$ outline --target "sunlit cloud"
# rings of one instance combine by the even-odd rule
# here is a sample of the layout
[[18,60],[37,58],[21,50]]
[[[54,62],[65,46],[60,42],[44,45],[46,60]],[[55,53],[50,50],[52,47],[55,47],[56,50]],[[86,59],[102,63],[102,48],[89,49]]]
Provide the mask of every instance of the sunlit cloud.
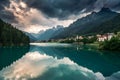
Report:
[[13,13],[14,17],[15,15],[15,21],[16,19],[17,23],[12,23],[13,25],[22,30],[28,32],[38,33],[40,30],[45,30],[52,27],[56,27],[58,25],[64,25],[62,26],[67,27],[72,23],[78,19],[88,15],[89,14],[91,13],[87,13],[81,14],[81,13],[78,15],[72,15],[67,18],[69,19],[64,20],[60,20],[57,18],[52,18],[48,17],[41,12],[41,11],[34,8],[32,8],[28,7],[26,3],[21,0],[10,0],[10,4],[9,6],[5,6],[5,11],[7,11]]
[[[81,0],[83,1],[79,0],[78,1],[74,0],[69,1],[69,0],[64,1],[64,0],[30,0],[32,1],[26,0],[8,0],[10,1],[5,0],[5,1],[1,1],[0,9],[3,11],[0,13],[0,17],[9,23],[10,23],[15,26],[19,29],[24,31],[33,33],[37,33],[41,30],[45,30],[50,28],[55,27],[58,25],[64,25],[62,26],[67,27],[75,21],[77,21],[76,20],[91,14],[91,12],[96,11],[96,12],[100,11],[101,8],[106,7],[112,9],[114,11],[120,12],[120,8],[119,3],[120,5],[120,0]],[[62,4],[63,6],[60,5]],[[6,5],[5,3],[6,2]],[[2,8],[3,7],[5,8]]]

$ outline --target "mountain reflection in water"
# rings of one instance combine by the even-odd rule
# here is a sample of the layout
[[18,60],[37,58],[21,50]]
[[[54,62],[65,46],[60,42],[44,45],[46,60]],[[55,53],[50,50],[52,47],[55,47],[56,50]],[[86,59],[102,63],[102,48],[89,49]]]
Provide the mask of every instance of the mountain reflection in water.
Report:
[[[27,53],[21,58],[9,66],[5,68],[0,71],[0,80],[7,80],[5,79],[12,80],[120,80],[120,72],[117,71],[120,71],[120,64],[118,60],[120,59],[120,55],[116,56],[118,54],[113,54],[109,52],[100,52],[96,50],[86,49],[81,49],[81,47],[77,47],[72,45],[66,44],[51,44],[45,43],[47,44],[43,44],[31,45],[30,49],[31,50]],[[108,77],[103,77],[107,75]],[[107,54],[108,53],[110,54]],[[116,72],[118,73],[115,73]]]

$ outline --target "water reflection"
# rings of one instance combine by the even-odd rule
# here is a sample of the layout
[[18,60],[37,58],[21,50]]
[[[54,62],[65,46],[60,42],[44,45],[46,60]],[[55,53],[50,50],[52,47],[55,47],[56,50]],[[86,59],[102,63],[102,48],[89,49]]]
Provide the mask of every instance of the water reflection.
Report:
[[42,45],[36,46],[32,46],[30,50],[32,52],[37,51],[43,54],[46,54],[50,56],[57,57],[59,59],[63,59],[61,58],[67,57],[71,59],[73,61],[79,65],[81,65],[90,69],[94,71],[95,72],[102,72],[104,76],[109,76],[115,72],[120,71],[120,56],[119,52],[112,52],[106,51],[100,52],[93,47],[87,46],[78,46],[80,47],[72,45],[64,46],[59,45],[57,46],[46,46],[49,44],[44,44],[44,46]]
[[0,47],[0,70],[5,67],[9,65],[20,58],[24,55],[25,55],[25,52],[26,54],[29,50],[29,46],[25,47],[5,47],[7,48]]
[[[97,80],[100,78],[96,76],[96,74],[86,68],[79,66],[68,58],[64,57],[63,59],[58,59],[51,56],[45,55],[46,54],[41,54],[38,52],[32,52],[28,53],[23,57],[19,60],[14,63],[10,66],[4,69],[0,72],[0,80]],[[104,77],[100,77],[101,80],[105,78]],[[101,75],[100,73],[99,75]]]
[[[120,55],[114,52],[109,52],[103,51],[105,52],[100,52],[96,50],[86,47],[85,48],[67,44],[52,44],[48,43],[50,44],[45,44],[31,45],[29,52],[24,55],[23,57],[16,61],[17,60],[14,60],[15,62],[9,66],[5,68],[0,71],[0,80],[112,80],[117,79],[115,80],[120,80],[120,72],[117,71],[120,71],[120,65],[119,61],[120,61]],[[104,76],[108,76],[110,77],[105,78]],[[19,50],[16,50],[16,52],[19,51]],[[111,74],[113,76],[110,76]],[[23,49],[19,49],[21,50]],[[17,53],[16,55],[18,55]],[[116,72],[118,73],[115,73]],[[114,73],[116,74],[113,74]]]

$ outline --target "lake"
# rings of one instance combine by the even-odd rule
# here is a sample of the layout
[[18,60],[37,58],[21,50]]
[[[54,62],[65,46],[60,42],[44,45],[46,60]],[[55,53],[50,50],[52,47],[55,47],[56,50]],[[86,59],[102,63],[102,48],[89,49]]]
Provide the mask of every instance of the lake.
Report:
[[0,80],[120,80],[120,52],[102,51],[97,50],[95,47],[91,46],[84,46],[68,44],[52,43],[32,43],[31,42],[30,47],[14,47],[0,48]]

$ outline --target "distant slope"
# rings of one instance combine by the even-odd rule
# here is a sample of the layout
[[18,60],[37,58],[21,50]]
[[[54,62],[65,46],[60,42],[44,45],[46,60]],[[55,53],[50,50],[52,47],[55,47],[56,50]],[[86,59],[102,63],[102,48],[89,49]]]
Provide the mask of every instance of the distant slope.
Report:
[[107,21],[113,18],[119,14],[115,12],[113,12],[109,9],[108,8],[104,8],[102,9],[101,10],[101,11],[97,13],[95,12],[94,12],[91,14],[83,18],[79,19],[68,27],[64,29],[65,30],[61,32],[61,33],[54,37],[52,38],[64,38],[73,36],[78,35],[88,35],[93,33],[92,30],[96,31],[94,30],[97,29],[98,26]]
[[44,30],[41,30],[37,33],[29,33],[37,39],[41,34],[45,32]]
[[21,31],[15,28],[10,24],[3,22],[0,18],[0,46],[7,46],[20,45],[28,45],[29,43],[29,37],[27,36]]
[[34,37],[31,33],[25,32],[24,32],[28,37],[29,35],[30,41],[31,42],[33,42],[37,40],[36,37]]
[[36,35],[37,40],[48,40],[57,35],[63,31],[63,26],[60,26],[59,24],[59,26],[51,28],[52,29],[48,29],[45,31],[43,31],[37,34],[34,34],[35,37]]

